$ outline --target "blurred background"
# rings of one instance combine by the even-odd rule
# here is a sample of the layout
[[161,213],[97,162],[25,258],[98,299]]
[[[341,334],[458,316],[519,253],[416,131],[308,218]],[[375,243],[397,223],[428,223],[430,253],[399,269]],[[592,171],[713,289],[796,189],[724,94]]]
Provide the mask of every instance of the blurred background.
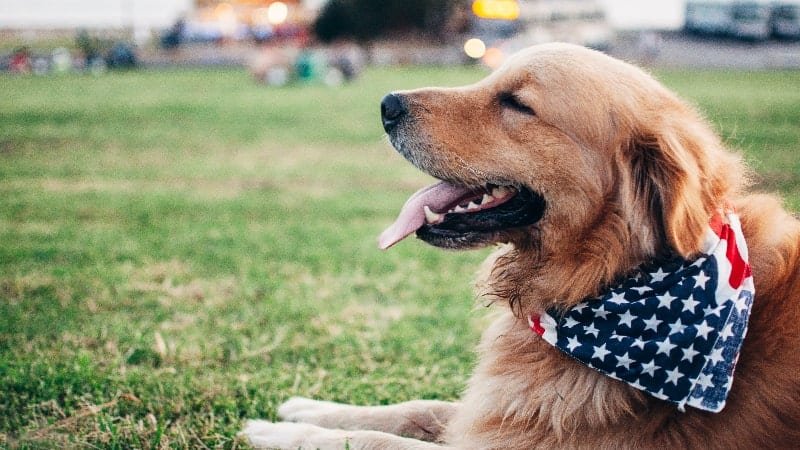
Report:
[[389,404],[418,398],[452,400],[459,398],[474,363],[473,349],[488,320],[472,289],[473,274],[491,249],[446,253],[410,238],[382,253],[375,239],[394,219],[409,195],[432,180],[406,162],[387,142],[379,118],[380,99],[389,91],[435,85],[456,86],[479,81],[513,52],[528,45],[556,40],[586,45],[639,64],[705,114],[729,147],[742,153],[754,170],[754,189],[778,193],[791,211],[800,211],[800,1],[564,0],[0,0],[0,448],[246,448],[236,436],[246,418],[276,419],[277,405],[294,395],[358,404]]
[[525,46],[550,41],[566,41],[604,50],[621,57],[659,66],[746,67],[798,67],[800,57],[800,0],[670,0],[646,2],[631,0],[423,0],[372,2],[367,0],[79,0],[52,2],[44,0],[1,0],[0,5],[0,70],[41,75],[53,72],[86,71],[97,73],[110,68],[219,65],[249,67],[255,77],[270,84],[281,84],[295,78],[319,77],[330,84],[353,78],[365,64],[465,64],[476,61],[494,68],[508,55]]

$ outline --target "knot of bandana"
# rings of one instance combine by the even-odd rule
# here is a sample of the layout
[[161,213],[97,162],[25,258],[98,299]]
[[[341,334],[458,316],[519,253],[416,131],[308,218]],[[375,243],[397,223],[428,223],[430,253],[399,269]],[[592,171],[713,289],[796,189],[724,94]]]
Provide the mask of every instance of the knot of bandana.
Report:
[[586,365],[660,399],[676,403],[682,412],[687,405],[707,411],[718,412],[724,407],[733,379],[734,369],[746,331],[754,294],[754,285],[748,261],[748,253],[738,217],[732,213],[727,213],[724,220],[721,215],[712,219],[705,240],[703,254],[693,261],[677,258],[641,266],[636,274],[598,296],[587,300],[566,311],[550,311],[527,318],[531,329],[549,343]]

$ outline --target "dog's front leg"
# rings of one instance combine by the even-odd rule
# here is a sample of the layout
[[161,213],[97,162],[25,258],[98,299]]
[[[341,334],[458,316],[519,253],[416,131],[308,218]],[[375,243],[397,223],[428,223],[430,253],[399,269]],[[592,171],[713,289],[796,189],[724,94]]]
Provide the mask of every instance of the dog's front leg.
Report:
[[284,421],[308,423],[327,428],[347,430],[372,430],[425,441],[436,442],[440,440],[445,427],[456,410],[457,404],[448,402],[429,400],[416,400],[387,406],[356,406],[296,397],[282,404],[278,409],[278,417]]
[[365,430],[348,430],[328,429],[305,423],[294,423],[284,422],[274,423],[263,421],[254,420],[248,422],[240,435],[246,438],[253,447],[263,449],[295,450],[299,449],[338,450],[350,449],[355,450],[445,450],[447,447],[381,432]]

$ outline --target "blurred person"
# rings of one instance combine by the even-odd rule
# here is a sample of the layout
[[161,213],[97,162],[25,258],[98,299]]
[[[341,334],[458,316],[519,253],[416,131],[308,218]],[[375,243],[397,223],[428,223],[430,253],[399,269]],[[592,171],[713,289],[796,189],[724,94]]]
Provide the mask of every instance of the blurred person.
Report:
[[97,39],[90,36],[87,30],[81,28],[76,35],[75,42],[76,46],[81,52],[84,62],[83,67],[90,69],[99,65],[102,61],[99,49],[100,45]]
[[161,47],[166,50],[172,50],[181,46],[183,42],[186,28],[186,20],[183,18],[179,18],[164,34],[161,38]]
[[341,72],[344,81],[347,82],[353,81],[360,73],[364,65],[364,56],[359,47],[351,42],[341,40],[334,43],[331,47],[329,57],[329,64],[334,68]]
[[71,54],[68,49],[61,47],[54,49],[51,57],[52,63],[52,67],[55,72],[60,73],[65,73],[71,71],[73,67],[73,59]]
[[23,46],[16,49],[13,53],[9,63],[9,71],[13,73],[22,74],[27,74],[31,73],[32,69],[31,53],[28,47]]
[[107,67],[111,69],[134,69],[138,64],[138,59],[133,45],[122,41],[115,43],[108,53],[105,58]]
[[265,45],[263,49],[255,59],[250,63],[250,73],[257,82],[264,83],[271,86],[281,86],[287,84],[291,76],[291,69],[297,53],[296,49],[286,46],[273,45]]

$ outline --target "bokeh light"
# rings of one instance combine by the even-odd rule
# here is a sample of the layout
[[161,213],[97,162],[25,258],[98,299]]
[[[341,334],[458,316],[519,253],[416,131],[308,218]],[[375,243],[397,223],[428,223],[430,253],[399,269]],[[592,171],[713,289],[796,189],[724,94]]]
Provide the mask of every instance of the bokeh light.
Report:
[[505,55],[503,51],[498,48],[492,47],[487,49],[483,57],[483,63],[490,68],[495,69],[503,63],[505,59]]
[[268,20],[271,24],[275,25],[279,25],[285,22],[288,16],[288,8],[286,4],[282,2],[278,1],[270,4],[267,10],[267,14]]
[[477,38],[471,38],[465,42],[464,46],[464,50],[467,55],[472,58],[477,59],[483,57],[486,51],[486,47],[483,41]]
[[472,5],[472,11],[477,17],[487,19],[510,20],[515,20],[519,18],[520,14],[520,6],[516,0],[475,0]]

